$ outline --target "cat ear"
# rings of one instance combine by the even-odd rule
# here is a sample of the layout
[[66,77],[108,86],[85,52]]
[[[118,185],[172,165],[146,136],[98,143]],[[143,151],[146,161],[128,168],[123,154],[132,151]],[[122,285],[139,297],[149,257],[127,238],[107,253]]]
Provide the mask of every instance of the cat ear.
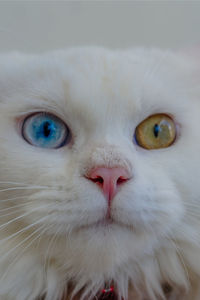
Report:
[[189,82],[194,88],[194,93],[200,93],[200,84],[199,86],[200,80],[200,44],[197,44],[197,45],[180,49],[177,52],[177,54],[181,56],[182,65],[184,66],[184,73],[187,79],[189,85]]
[[178,51],[181,54],[187,56],[187,57],[195,60],[200,62],[200,44],[193,46],[184,48]]

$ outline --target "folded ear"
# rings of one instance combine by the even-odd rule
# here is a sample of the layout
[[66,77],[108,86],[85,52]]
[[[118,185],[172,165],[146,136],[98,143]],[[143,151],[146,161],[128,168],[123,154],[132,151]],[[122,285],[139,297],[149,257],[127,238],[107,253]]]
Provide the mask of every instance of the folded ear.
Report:
[[187,81],[188,86],[191,86],[191,92],[192,92],[200,97],[200,44],[195,45],[190,47],[186,47],[178,50],[177,53],[181,58],[183,69],[183,73]]
[[191,59],[198,60],[200,61],[200,44],[193,46],[184,48],[178,51],[180,54],[190,57]]

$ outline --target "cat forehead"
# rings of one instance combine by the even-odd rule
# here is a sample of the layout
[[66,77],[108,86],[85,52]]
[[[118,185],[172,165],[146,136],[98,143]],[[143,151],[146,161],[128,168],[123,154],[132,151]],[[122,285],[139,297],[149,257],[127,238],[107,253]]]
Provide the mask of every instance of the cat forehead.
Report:
[[46,102],[47,105],[59,105],[62,109],[69,108],[69,104],[75,108],[79,108],[80,111],[89,110],[93,111],[112,110],[116,107],[121,114],[123,110],[127,111],[132,108],[136,113],[140,108],[143,102],[148,105],[148,100],[151,105],[165,101],[165,97],[153,97],[161,93],[168,92],[168,88],[172,89],[176,78],[181,76],[182,72],[179,68],[182,64],[172,52],[168,51],[161,51],[157,49],[133,49],[125,51],[114,51],[96,47],[91,47],[87,48],[79,48],[62,51],[58,51],[37,56],[16,55],[4,57],[2,67],[6,72],[0,71],[0,83],[6,79],[9,83],[2,86],[6,87],[13,88],[13,92],[19,91],[23,91],[25,99],[29,102],[29,93],[31,92],[31,101],[34,101],[34,94],[37,101]]
[[38,64],[38,72],[45,79],[55,81],[55,75],[63,84],[63,88],[74,98],[73,101],[78,101],[86,97],[88,102],[93,102],[95,96],[95,101],[98,102],[98,96],[100,101],[109,101],[112,99],[117,102],[122,100],[126,102],[126,97],[134,95],[139,98],[141,91],[151,85],[151,88],[161,85],[167,86],[168,81],[171,86],[172,77],[176,72],[175,66],[177,62],[172,53],[158,50],[137,49],[128,51],[113,51],[101,48],[90,48],[72,49],[68,51],[64,51],[56,52],[40,58]]

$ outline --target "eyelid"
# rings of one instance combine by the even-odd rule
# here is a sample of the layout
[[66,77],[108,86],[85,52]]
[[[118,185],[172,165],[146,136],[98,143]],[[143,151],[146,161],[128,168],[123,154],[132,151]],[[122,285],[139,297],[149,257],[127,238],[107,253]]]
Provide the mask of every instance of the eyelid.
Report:
[[27,118],[34,116],[36,114],[42,113],[47,114],[53,115],[54,116],[61,120],[66,126],[70,129],[70,128],[66,122],[63,118],[63,115],[62,117],[58,114],[53,111],[49,110],[48,111],[40,108],[41,109],[32,110],[25,112],[21,113],[20,115],[15,118],[15,122],[17,130],[19,133],[22,130],[23,124]]

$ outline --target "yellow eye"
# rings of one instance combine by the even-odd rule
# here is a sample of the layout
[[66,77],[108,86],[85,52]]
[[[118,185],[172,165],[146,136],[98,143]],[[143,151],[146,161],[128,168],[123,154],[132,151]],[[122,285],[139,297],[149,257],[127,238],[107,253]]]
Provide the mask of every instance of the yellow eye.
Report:
[[156,149],[169,147],[174,141],[176,137],[176,126],[173,120],[168,116],[164,114],[156,114],[149,117],[140,123],[136,128],[135,134],[135,138],[139,146],[140,146],[146,149]]

